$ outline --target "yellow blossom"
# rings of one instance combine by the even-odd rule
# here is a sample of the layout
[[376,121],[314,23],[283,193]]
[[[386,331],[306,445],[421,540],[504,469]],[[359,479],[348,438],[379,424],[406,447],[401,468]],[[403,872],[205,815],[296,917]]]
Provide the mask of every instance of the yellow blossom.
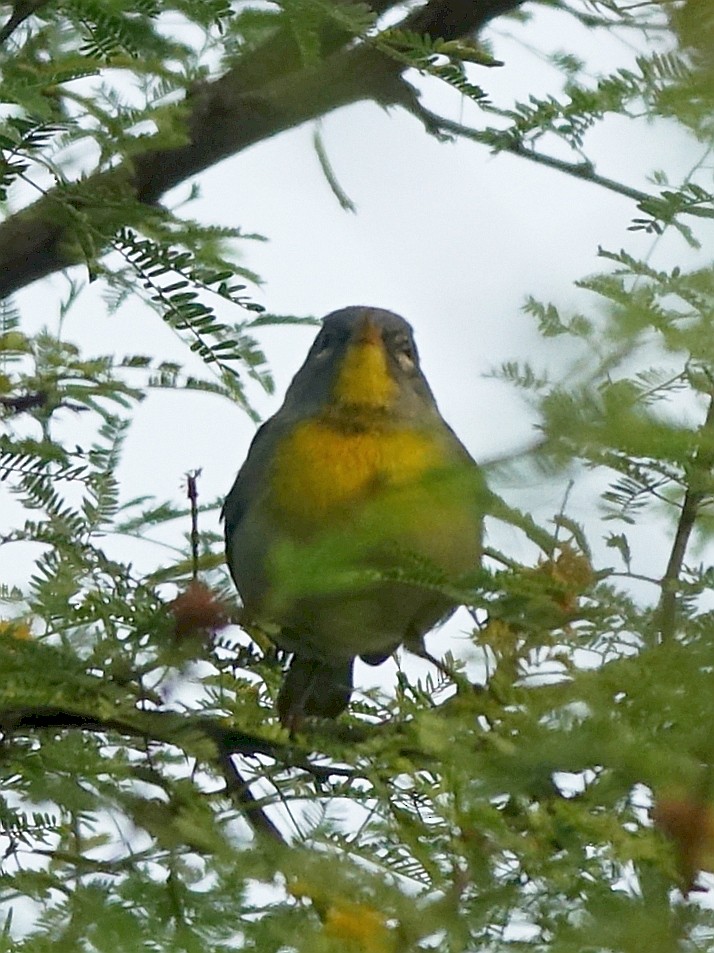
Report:
[[0,637],[6,636],[20,641],[29,640],[33,637],[29,626],[26,622],[19,620],[0,620]]
[[345,944],[346,949],[364,951],[364,953],[390,953],[393,949],[392,937],[382,914],[368,905],[352,903],[338,903],[330,906],[324,915],[324,928],[325,934],[339,940]]

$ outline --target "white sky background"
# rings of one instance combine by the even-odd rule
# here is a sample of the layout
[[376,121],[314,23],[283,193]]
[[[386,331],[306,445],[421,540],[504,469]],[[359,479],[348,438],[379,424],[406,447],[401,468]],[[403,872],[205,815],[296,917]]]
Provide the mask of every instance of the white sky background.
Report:
[[[320,316],[344,305],[367,304],[394,309],[414,325],[425,371],[445,417],[478,461],[504,456],[532,440],[534,419],[514,390],[482,376],[505,360],[526,359],[556,368],[574,351],[560,339],[545,348],[531,321],[519,311],[526,296],[589,310],[596,299],[573,288],[573,281],[608,266],[596,257],[598,245],[644,257],[654,245],[651,236],[626,231],[637,210],[630,200],[510,155],[491,156],[484,147],[464,141],[445,145],[428,136],[415,118],[365,102],[329,115],[320,127],[337,180],[357,206],[357,215],[343,211],[327,185],[312,146],[313,124],[285,133],[221,163],[200,176],[201,197],[185,211],[203,222],[236,226],[268,236],[269,243],[243,243],[243,264],[263,277],[264,287],[248,291],[271,312]],[[136,411],[121,472],[125,499],[142,494],[178,498],[186,471],[202,468],[199,490],[203,502],[227,492],[256,429],[242,410],[208,394],[153,393]],[[487,32],[496,57],[507,62],[503,69],[473,69],[471,76],[500,105],[560,90],[561,77],[535,51],[572,50],[586,57],[595,76],[635,59],[625,40],[589,33],[559,14],[541,10],[527,28],[500,18]],[[674,183],[696,163],[703,150],[664,123],[654,127],[621,119],[608,121],[586,139],[600,173],[652,191],[645,178],[654,168],[667,168]],[[63,334],[82,345],[84,355],[148,353],[198,369],[187,351],[153,313],[134,300],[109,317],[96,287],[90,288],[67,318]],[[310,328],[276,327],[257,331],[275,375],[276,395],[266,396],[255,386],[249,391],[263,418],[275,412],[316,331]],[[565,480],[539,480],[534,487],[498,487],[515,503],[545,521],[562,507]],[[444,84],[411,76],[425,91],[425,105],[449,118],[477,126],[491,121]],[[23,314],[56,328],[56,303],[66,292],[65,280],[58,275],[17,296]],[[652,264],[688,266],[698,258],[676,234],[668,234],[656,243]],[[593,544],[610,529],[597,521],[591,483],[572,495],[568,514],[588,521]],[[119,546],[118,553],[141,569],[154,568],[158,551],[134,542]],[[661,541],[643,540],[642,552],[651,554],[644,571],[662,572],[668,555]],[[9,582],[25,583],[16,558],[1,555],[0,570]],[[363,668],[361,678],[391,685],[394,676],[386,665],[380,670]],[[518,534],[508,528],[496,531],[495,544],[512,550]],[[68,415],[66,431],[82,441],[81,421]],[[189,192],[186,184],[167,197],[168,204],[181,201]],[[464,631],[464,617],[449,624],[452,634]],[[714,238],[714,229],[696,227],[701,238]],[[446,643],[440,636],[431,648],[440,654]],[[244,313],[222,312],[228,320],[242,320]],[[599,550],[608,565],[616,555]],[[451,647],[463,657],[466,642]]]

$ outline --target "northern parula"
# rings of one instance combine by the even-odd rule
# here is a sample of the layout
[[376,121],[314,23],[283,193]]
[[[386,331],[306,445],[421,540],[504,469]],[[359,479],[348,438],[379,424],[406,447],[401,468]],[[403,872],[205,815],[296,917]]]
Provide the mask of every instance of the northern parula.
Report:
[[[445,581],[476,568],[480,558],[482,529],[481,478],[474,460],[441,416],[420,365],[411,327],[403,318],[387,310],[350,306],[327,315],[305,361],[288,388],[282,408],[259,429],[224,505],[227,562],[244,605],[244,619],[266,629],[278,646],[294,654],[277,702],[282,723],[295,729],[306,714],[333,718],[347,707],[351,695],[353,661],[358,656],[370,664],[382,663],[400,644],[419,652],[424,635],[457,607],[434,581],[435,574]],[[309,585],[292,585],[292,577],[305,575]]]

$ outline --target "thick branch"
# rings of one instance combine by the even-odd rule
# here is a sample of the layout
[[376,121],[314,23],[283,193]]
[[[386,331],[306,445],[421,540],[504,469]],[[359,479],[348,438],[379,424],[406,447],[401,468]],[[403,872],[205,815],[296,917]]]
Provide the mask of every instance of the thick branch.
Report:
[[[277,741],[269,741],[227,726],[224,720],[203,716],[190,716],[169,711],[137,711],[133,719],[105,718],[88,713],[55,706],[28,706],[22,708],[0,709],[0,736],[7,738],[41,730],[73,730],[113,733],[150,742],[180,746],[200,759],[206,753],[200,742],[207,739],[215,745],[217,759],[224,768],[226,759],[233,755],[268,757],[285,768],[302,770],[320,780],[326,780],[334,776],[353,777],[356,773],[350,769],[310,763],[309,758],[315,746],[302,749],[294,743],[288,744]],[[195,755],[196,740],[201,750]],[[355,731],[349,738],[354,743]]]
[[155,742],[180,745],[192,735],[200,734],[214,742],[222,754],[230,752],[246,755],[260,754],[277,759],[283,758],[288,760],[294,748],[228,728],[220,721],[206,717],[192,719],[172,712],[150,711],[136,713],[136,718],[131,720],[99,717],[88,713],[52,706],[34,706],[21,708],[0,710],[0,732],[5,736],[25,734],[29,731],[52,729],[59,730],[78,729],[84,731],[116,733],[128,737],[147,739]]
[[[44,276],[84,259],[74,237],[78,229],[92,228],[100,252],[106,244],[107,207],[124,197],[155,204],[166,191],[224,158],[286,130],[360,100],[372,100],[382,105],[409,104],[414,92],[400,76],[406,67],[365,43],[349,49],[344,34],[326,38],[322,48],[336,47],[317,67],[302,67],[286,37],[274,38],[219,79],[195,88],[185,100],[187,143],[179,148],[148,150],[114,171],[94,175],[71,189],[56,189],[0,226],[0,298]],[[404,28],[449,39],[475,33],[489,20],[522,4],[526,0],[434,0],[405,19]],[[372,5],[379,13],[393,4],[379,0]]]
[[78,729],[84,731],[117,733],[125,737],[139,738],[156,742],[179,745],[197,733],[210,739],[216,746],[216,759],[226,781],[226,792],[232,796],[255,830],[281,843],[286,843],[281,833],[259,804],[233,762],[231,754],[238,753],[245,755],[261,754],[273,758],[282,757],[288,759],[292,749],[278,743],[268,743],[256,737],[231,729],[216,720],[205,718],[189,718],[170,712],[138,712],[136,723],[119,719],[103,719],[89,714],[48,706],[0,711],[0,732],[6,736],[44,729]]
[[49,0],[18,0],[15,4],[11,15],[0,31],[0,44],[4,43],[18,27],[34,13],[47,3]]
[[250,789],[249,783],[245,780],[228,754],[221,754],[220,759],[221,766],[226,782],[226,791],[232,796],[239,806],[246,814],[256,831],[285,846],[287,842],[280,831],[263,809]]

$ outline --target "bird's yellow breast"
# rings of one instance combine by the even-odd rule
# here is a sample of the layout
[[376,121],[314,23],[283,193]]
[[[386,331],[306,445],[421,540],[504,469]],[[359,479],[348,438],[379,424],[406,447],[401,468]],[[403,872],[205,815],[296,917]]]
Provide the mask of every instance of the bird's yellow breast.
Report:
[[345,430],[328,421],[313,420],[300,423],[281,447],[275,461],[270,493],[271,504],[292,531],[297,533],[318,531],[332,525],[337,514],[377,495],[380,490],[418,482],[421,476],[441,465],[439,448],[431,435],[413,430]]

